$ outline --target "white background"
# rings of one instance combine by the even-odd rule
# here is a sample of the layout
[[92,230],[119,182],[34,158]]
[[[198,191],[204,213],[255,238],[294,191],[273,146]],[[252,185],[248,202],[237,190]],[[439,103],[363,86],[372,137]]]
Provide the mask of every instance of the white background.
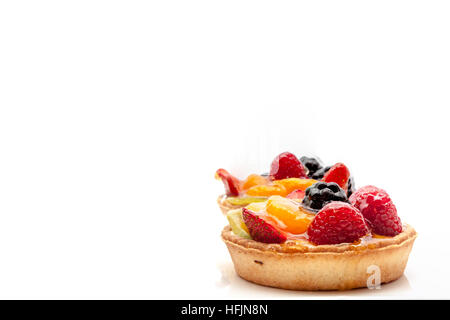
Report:
[[[3,1],[0,5],[0,298],[126,298],[370,298],[449,298],[449,184],[450,31],[450,3],[446,1],[236,1]],[[247,283],[236,276],[228,253],[219,236],[225,222],[215,202],[223,186],[213,178],[216,169],[223,166],[243,179],[249,173],[267,171],[274,155],[287,150],[300,155],[319,155],[328,165],[341,160],[348,165],[358,185],[373,184],[388,190],[395,202],[402,220],[412,224],[419,232],[404,278],[377,291],[361,290],[332,293],[295,292],[266,288]]]

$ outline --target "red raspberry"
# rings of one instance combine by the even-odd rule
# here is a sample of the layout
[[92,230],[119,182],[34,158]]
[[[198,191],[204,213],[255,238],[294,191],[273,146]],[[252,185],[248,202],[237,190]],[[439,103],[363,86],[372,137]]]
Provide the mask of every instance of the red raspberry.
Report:
[[272,162],[271,167],[270,176],[271,180],[278,180],[288,178],[305,178],[307,177],[305,168],[299,160],[294,154],[288,152],[284,152],[277,156]]
[[398,217],[396,208],[387,192],[382,189],[370,185],[361,188],[352,194],[349,200],[351,204],[359,210],[367,221],[374,233],[386,236],[394,236],[402,232],[402,224],[400,218]]
[[329,244],[350,243],[355,241],[368,233],[368,228],[363,217],[360,212],[349,204],[342,202],[331,202],[321,209],[310,225],[307,231],[310,241],[318,245]]

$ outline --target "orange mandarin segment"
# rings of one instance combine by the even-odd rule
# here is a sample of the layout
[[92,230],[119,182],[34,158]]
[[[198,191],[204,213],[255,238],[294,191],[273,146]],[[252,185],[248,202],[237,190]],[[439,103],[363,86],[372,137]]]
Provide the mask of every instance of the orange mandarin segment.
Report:
[[311,179],[292,178],[288,178],[286,179],[277,180],[273,181],[274,186],[275,185],[280,185],[284,186],[288,194],[294,191],[299,189],[304,191],[305,190],[310,186],[318,182],[317,180]]
[[254,186],[260,185],[264,185],[268,183],[268,179],[260,175],[254,174],[250,174],[243,183],[242,189],[246,190]]
[[267,203],[266,210],[268,214],[273,216],[279,220],[284,224],[283,229],[288,232],[295,234],[300,234],[306,232],[311,222],[314,218],[314,215],[308,214],[300,210],[298,204],[288,199],[278,196],[273,196],[269,198]]
[[288,194],[284,186],[280,185],[257,185],[259,186],[254,186],[247,190],[247,195],[252,196],[269,196],[276,195],[285,196]]

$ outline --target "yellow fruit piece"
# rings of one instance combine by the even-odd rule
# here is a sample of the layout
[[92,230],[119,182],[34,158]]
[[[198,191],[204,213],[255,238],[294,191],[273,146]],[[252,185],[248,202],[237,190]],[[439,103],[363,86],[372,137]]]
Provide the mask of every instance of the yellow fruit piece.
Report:
[[285,196],[288,194],[284,186],[282,185],[257,185],[259,186],[254,186],[250,188],[247,192],[247,195],[252,196],[269,196],[276,195]]
[[243,183],[242,187],[245,191],[246,190],[254,186],[260,185],[264,185],[268,183],[268,179],[262,176],[255,174],[250,174]]
[[247,197],[243,196],[245,197],[228,197],[227,196],[226,201],[232,205],[243,206],[247,205],[254,202],[263,202],[267,200],[267,197]]
[[269,215],[273,216],[279,220],[284,224],[283,229],[288,232],[295,234],[301,234],[307,231],[309,225],[314,218],[314,215],[308,214],[301,210],[300,210],[298,205],[294,202],[288,199],[278,196],[273,196],[268,199],[266,210]]
[[282,185],[286,189],[287,193],[288,194],[295,190],[299,189],[304,191],[310,186],[318,182],[317,180],[311,179],[290,178],[285,179],[272,181],[274,185]]
[[263,211],[265,209],[267,202],[267,201],[263,202],[255,202],[250,204],[246,206],[247,209],[257,213]]
[[239,236],[244,238],[251,239],[251,237],[248,230],[242,217],[242,209],[234,209],[236,210],[232,210],[228,211],[227,216],[228,221],[233,233]]

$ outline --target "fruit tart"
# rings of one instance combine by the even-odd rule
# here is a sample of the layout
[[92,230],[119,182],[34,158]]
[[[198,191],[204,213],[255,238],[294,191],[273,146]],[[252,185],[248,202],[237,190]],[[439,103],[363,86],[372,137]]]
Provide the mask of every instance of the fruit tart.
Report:
[[[415,230],[409,225],[402,223],[392,200],[386,191],[374,186],[365,186],[355,191],[353,181],[346,166],[340,163],[330,167],[324,167],[317,160],[310,158],[303,158],[298,161],[278,161],[276,170],[272,170],[266,182],[256,186],[282,186],[286,189],[281,193],[262,196],[259,201],[229,210],[226,215],[229,223],[222,231],[222,238],[228,249],[238,275],[248,281],[267,286],[296,290],[344,290],[381,284],[398,279],[403,273],[416,236]],[[303,179],[313,180],[308,187],[291,190],[291,183],[277,183],[285,179]],[[233,197],[249,197],[248,192],[252,187],[245,189],[239,180],[239,191]],[[305,176],[299,177],[298,162],[302,164]],[[294,181],[292,189],[300,185]],[[286,152],[275,159],[285,157]],[[295,196],[287,197],[295,191]]]

